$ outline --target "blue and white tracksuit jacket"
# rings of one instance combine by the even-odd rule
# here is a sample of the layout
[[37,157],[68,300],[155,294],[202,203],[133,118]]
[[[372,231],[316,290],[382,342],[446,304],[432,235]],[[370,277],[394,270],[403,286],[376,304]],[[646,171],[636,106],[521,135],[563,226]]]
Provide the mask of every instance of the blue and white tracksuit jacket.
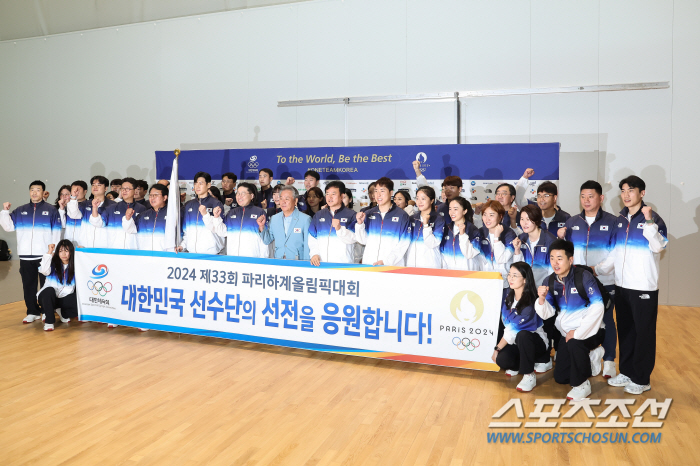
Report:
[[392,203],[391,209],[382,216],[378,205],[366,211],[364,223],[355,225],[355,235],[358,242],[365,245],[362,263],[371,265],[381,260],[384,265],[405,266],[405,255],[411,240],[409,231],[410,219],[407,213]]
[[565,227],[566,221],[571,217],[568,213],[560,209],[556,209],[555,214],[548,226],[543,218],[541,225],[541,230],[547,230],[555,236],[557,236],[559,228]]
[[[615,226],[618,223],[614,215],[599,209],[594,221],[590,226],[586,220],[585,211],[578,215],[570,217],[566,222],[566,229],[565,239],[574,243],[574,263],[594,267],[602,262],[608,257],[612,250]],[[606,276],[602,274],[598,277],[602,284],[608,286],[614,284],[614,276],[611,274]]]
[[541,318],[535,311],[534,305],[527,306],[517,313],[515,309],[518,301],[514,301],[510,309],[506,306],[505,301],[502,305],[502,321],[504,325],[504,332],[503,337],[509,345],[514,345],[516,340],[517,334],[521,331],[527,331],[538,334],[543,341],[546,347],[549,347],[549,342],[543,327],[543,322]]
[[514,248],[512,242],[517,237],[512,229],[504,229],[497,241],[491,237],[488,229],[485,226],[479,229],[480,235],[480,250],[481,254],[477,256],[480,262],[480,270],[500,272],[503,278],[503,287],[508,288],[507,274],[513,261]]
[[75,276],[73,276],[71,282],[67,282],[67,269],[68,265],[64,265],[60,273],[63,274],[63,284],[59,279],[60,276],[51,265],[52,255],[50,254],[43,254],[39,268],[39,272],[46,276],[45,284],[39,291],[36,296],[38,297],[43,290],[50,287],[54,288],[57,298],[62,298],[72,294],[75,290]]
[[227,247],[227,255],[234,256],[265,258],[270,258],[270,251],[268,246],[264,244],[260,235],[257,219],[266,213],[264,209],[252,205],[234,207],[223,217],[214,217],[208,213],[203,217],[203,221],[207,228],[218,236],[226,239]]
[[[647,224],[641,208],[628,220],[629,212],[625,207],[617,218],[613,235],[613,244],[612,251],[604,261],[595,267],[597,275],[604,275],[612,273],[614,268],[615,285],[627,289],[643,291],[654,291],[658,289],[659,262],[661,252],[668,244],[666,225],[659,215],[652,211],[653,223]],[[646,206],[642,202],[642,207]]]
[[167,205],[157,211],[151,208],[142,212],[137,216],[135,215],[129,220],[124,219],[122,225],[127,235],[133,235],[136,240],[136,245],[138,250],[166,251],[165,241],[165,237],[167,214]]
[[471,222],[466,223],[464,235],[460,235],[458,226],[452,222],[445,224],[443,238],[440,247],[442,268],[453,270],[465,270],[478,271],[481,267],[481,262],[477,256],[481,253],[480,241],[481,239],[481,232]]
[[428,224],[424,226],[420,212],[413,214],[410,219],[409,233],[411,241],[406,254],[406,266],[413,267],[438,268],[442,268],[442,255],[440,249],[443,237],[445,221],[436,211],[432,211],[428,219]]
[[[92,202],[86,199],[85,203],[79,203],[73,198],[67,205],[67,212],[69,219],[80,220],[79,236],[77,239],[77,246],[89,248],[109,248],[109,244],[108,231],[104,228],[97,228],[89,221],[92,213]],[[101,216],[108,207],[117,204],[113,201],[106,198],[98,208],[98,214]]]
[[217,254],[224,248],[224,238],[223,238],[206,227],[199,210],[200,205],[205,205],[210,216],[215,207],[220,207],[223,213],[224,209],[223,205],[218,199],[208,194],[205,198],[196,198],[187,202],[184,208],[184,213],[182,217],[182,226],[184,234],[181,244],[181,246],[189,252],[207,254]]
[[[332,215],[329,208],[321,209],[313,216],[309,228],[308,242],[310,259],[319,254],[321,262],[342,263],[354,263],[354,255],[356,214],[354,210],[343,206]],[[334,218],[340,220],[340,228],[337,232],[331,225]]]
[[105,229],[108,233],[108,248],[115,249],[137,249],[136,239],[133,235],[127,234],[125,227],[126,218],[125,217],[126,211],[130,208],[134,210],[134,214],[135,218],[147,209],[143,205],[135,201],[131,203],[121,202],[109,206],[97,217],[90,215],[89,219],[92,226]]
[[[561,311],[556,318],[555,325],[564,337],[569,331],[574,330],[574,339],[583,340],[595,335],[601,327],[605,328],[603,323],[604,305],[595,277],[587,271],[583,271],[583,284],[587,292],[590,303],[587,308],[585,300],[578,293],[574,278],[574,269],[573,266],[562,282],[557,275],[554,284],[554,289],[550,289],[543,305],[539,305],[539,297],[535,304],[535,309],[538,315],[544,320],[549,319],[557,313],[554,304],[555,299]],[[545,277],[542,286],[548,286],[549,278]]]
[[80,202],[72,198],[67,205],[64,211],[59,210],[64,228],[64,235],[63,239],[67,239],[72,242],[74,246],[78,246],[81,236],[81,228],[83,223],[82,214],[76,218],[72,218],[68,213],[71,208],[75,211],[83,213],[85,212],[85,207],[89,205],[90,201],[86,199]]
[[16,208],[12,212],[5,210],[0,211],[0,225],[7,232],[17,231],[17,250],[20,260],[36,260],[42,258],[43,254],[47,252],[49,244],[56,244],[60,241],[61,233],[61,222],[57,209],[43,200],[36,204],[31,202]]
[[541,283],[543,279],[553,273],[550,263],[550,257],[549,246],[558,238],[545,230],[540,230],[540,236],[534,247],[530,243],[528,233],[523,233],[517,237],[521,240],[520,250],[515,252],[513,258],[513,262],[523,261],[531,266],[536,284]]

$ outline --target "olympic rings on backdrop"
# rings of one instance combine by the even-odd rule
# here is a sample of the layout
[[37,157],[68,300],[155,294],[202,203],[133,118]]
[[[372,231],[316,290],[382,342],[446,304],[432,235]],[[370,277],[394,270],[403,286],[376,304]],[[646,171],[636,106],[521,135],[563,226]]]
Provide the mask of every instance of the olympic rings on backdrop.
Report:
[[99,295],[103,297],[108,293],[112,291],[112,283],[108,282],[103,283],[99,281],[94,282],[90,279],[87,283],[88,289],[93,292],[94,295]]
[[480,346],[480,342],[477,338],[470,339],[466,337],[460,339],[459,337],[454,337],[451,342],[460,350],[466,349],[469,351],[473,351]]

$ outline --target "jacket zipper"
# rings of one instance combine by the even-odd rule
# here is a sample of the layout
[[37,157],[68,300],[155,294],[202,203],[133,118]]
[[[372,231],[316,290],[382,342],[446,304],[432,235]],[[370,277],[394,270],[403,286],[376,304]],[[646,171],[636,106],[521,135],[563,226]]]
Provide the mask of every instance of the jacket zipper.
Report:
[[239,231],[238,244],[238,248],[237,255],[240,256],[240,248],[242,229],[243,223],[245,215],[245,207],[243,207],[243,211],[242,212],[240,226]]
[[[626,246],[628,241],[629,231],[631,223],[632,218],[629,219],[626,231],[626,235],[624,248],[623,255],[623,262],[622,266],[621,277],[624,277],[624,268],[626,260]],[[624,284],[624,280],[622,284],[623,286]]]
[[154,235],[155,233],[157,220],[159,212],[157,210],[156,212],[156,216],[154,220],[153,228],[152,233],[152,245],[151,250],[153,250],[154,244]]
[[30,255],[33,255],[33,237],[35,221],[36,208],[36,204],[34,204],[33,211],[33,215],[32,230],[32,234],[30,244]]
[[416,244],[414,248],[414,266],[418,266],[417,261],[417,246],[418,238],[419,238],[422,231],[423,223],[422,224],[422,219],[419,218],[419,227],[418,232],[416,236]]
[[[382,219],[380,227],[380,235],[378,249],[377,257],[375,262],[378,262],[381,249],[381,242],[382,238],[383,226],[384,219],[382,216]],[[380,215],[381,217],[381,213],[380,211]],[[388,214],[388,212],[384,214]]]
[[[333,229],[332,224],[332,220],[329,229],[329,234],[327,244],[327,248],[326,259],[328,262],[330,258],[329,255],[329,247],[331,238],[331,234]],[[333,213],[331,213],[331,217],[333,220],[334,216]]]

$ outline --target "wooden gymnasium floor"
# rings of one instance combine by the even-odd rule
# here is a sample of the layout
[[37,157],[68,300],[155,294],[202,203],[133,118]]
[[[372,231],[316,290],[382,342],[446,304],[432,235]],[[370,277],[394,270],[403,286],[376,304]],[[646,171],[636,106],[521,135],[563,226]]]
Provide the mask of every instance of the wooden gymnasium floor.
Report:
[[[207,338],[122,328],[110,330],[99,324],[59,324],[53,333],[43,333],[41,323],[21,325],[25,310],[21,302],[0,306],[0,464],[99,464],[344,465],[355,464],[396,465],[593,464],[699,464],[700,371],[698,341],[700,316],[697,308],[662,307],[659,316],[657,365],[652,379],[652,390],[636,400],[632,414],[645,398],[674,398],[663,428],[644,430],[663,433],[659,444],[489,444],[486,437],[491,416],[512,397],[522,399],[526,415],[534,409],[534,398],[564,398],[568,388],[555,384],[550,373],[538,377],[539,386],[529,395],[514,391],[518,379],[508,382],[503,374],[451,369],[325,354]],[[595,378],[592,399],[633,398]],[[557,429],[517,429],[521,432],[563,432]],[[512,411],[501,420],[517,420]],[[577,429],[582,432],[607,432],[600,429]],[[641,430],[628,428],[629,436]],[[582,413],[572,420],[586,420]]]

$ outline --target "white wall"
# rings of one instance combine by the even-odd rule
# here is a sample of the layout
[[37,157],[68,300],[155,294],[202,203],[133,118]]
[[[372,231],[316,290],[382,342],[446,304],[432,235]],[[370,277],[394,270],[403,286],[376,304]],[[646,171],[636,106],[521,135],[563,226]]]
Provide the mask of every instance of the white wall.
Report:
[[[60,184],[93,175],[155,177],[154,151],[200,143],[225,143],[232,147],[343,145],[345,128],[342,107],[277,108],[277,100],[347,96],[664,81],[672,82],[668,90],[478,98],[462,103],[462,139],[465,143],[558,141],[562,143],[562,205],[566,211],[578,211],[577,194],[579,182],[594,176],[605,185],[609,210],[620,210],[617,180],[635,172],[648,182],[647,198],[669,225],[671,245],[662,258],[661,299],[665,304],[700,305],[690,280],[700,259],[700,166],[697,154],[700,143],[700,92],[695,81],[700,72],[700,3],[693,0],[562,1],[396,0],[327,0],[186,18],[10,42],[0,42],[0,198],[16,205],[27,201],[27,185],[35,178],[45,179],[53,194]],[[354,106],[349,109],[349,144],[453,143],[454,139],[454,106],[448,103]],[[0,231],[0,237],[14,245],[14,235]]]

